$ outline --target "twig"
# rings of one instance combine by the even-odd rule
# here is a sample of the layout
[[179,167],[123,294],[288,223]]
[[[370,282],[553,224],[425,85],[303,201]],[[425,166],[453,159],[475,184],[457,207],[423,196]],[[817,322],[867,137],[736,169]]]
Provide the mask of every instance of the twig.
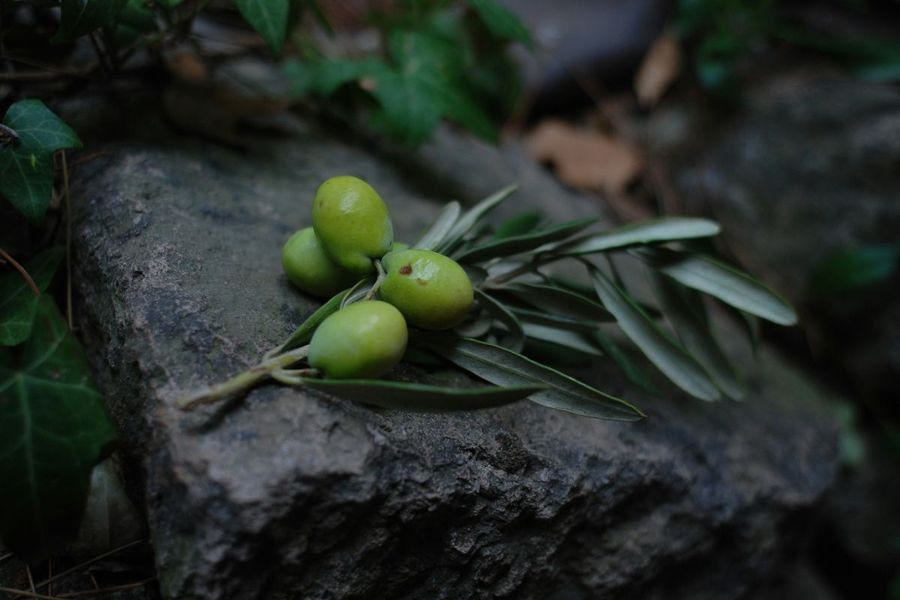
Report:
[[142,540],[135,540],[106,552],[84,562],[63,571],[52,577],[38,583],[36,587],[40,589],[47,586],[54,581],[58,581],[64,577],[82,569],[83,568],[131,547],[145,542]]
[[71,250],[71,210],[69,188],[69,178],[66,154],[65,150],[61,150],[61,155],[63,178],[64,198],[66,213],[66,236],[65,240],[66,248],[66,311],[69,329],[73,330],[72,289]]
[[5,553],[7,554],[0,555],[0,563],[2,563],[9,559],[13,557],[15,555],[12,553]]
[[157,579],[154,577],[150,577],[145,579],[131,583],[114,586],[92,590],[88,590],[77,592],[63,594],[57,597],[59,598],[76,598],[93,596],[103,594],[105,594],[137,588]]
[[268,377],[282,368],[306,358],[309,351],[309,346],[303,346],[264,361],[220,384],[205,387],[177,400],[175,405],[184,410],[190,410],[202,404],[208,404],[248,389],[258,382]]
[[25,280],[27,285],[35,296],[40,296],[40,290],[26,270],[6,252],[0,247],[0,256],[14,267],[21,275]]
[[42,600],[61,600],[60,596],[52,596],[19,589],[0,586],[0,591],[9,594]]

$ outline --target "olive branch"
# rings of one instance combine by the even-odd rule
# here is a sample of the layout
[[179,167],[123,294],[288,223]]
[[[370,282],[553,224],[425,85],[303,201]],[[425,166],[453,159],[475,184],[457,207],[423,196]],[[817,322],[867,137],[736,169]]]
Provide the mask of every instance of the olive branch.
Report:
[[[376,259],[377,278],[368,277],[334,296],[311,314],[287,339],[264,355],[258,364],[220,384],[196,391],[176,401],[180,408],[189,409],[246,391],[268,377],[286,385],[310,387],[378,406],[411,410],[441,411],[485,408],[527,399],[544,406],[594,418],[636,421],[644,413],[626,401],[601,391],[533,358],[537,350],[613,361],[636,385],[648,386],[638,363],[619,345],[622,338],[630,341],[663,375],[689,395],[705,400],[742,397],[742,386],[708,324],[703,295],[716,300],[748,322],[761,318],[783,326],[797,323],[796,312],[783,298],[749,275],[715,257],[692,250],[692,242],[719,234],[719,224],[704,218],[667,217],[598,230],[595,217],[546,225],[532,214],[519,215],[492,229],[485,217],[517,189],[509,185],[465,211],[457,201],[447,203],[411,248],[436,251],[455,260],[467,271],[475,291],[475,304],[467,320],[452,330],[440,332],[411,329],[409,361],[431,363],[437,359],[462,369],[492,385],[472,388],[454,388],[378,379],[324,379],[315,369],[294,367],[307,357],[312,334],[325,319],[350,303],[375,298],[386,271]],[[638,302],[616,267],[616,255],[631,255],[654,281],[655,306]],[[568,280],[554,276],[547,267],[565,259],[583,267],[583,280]]]

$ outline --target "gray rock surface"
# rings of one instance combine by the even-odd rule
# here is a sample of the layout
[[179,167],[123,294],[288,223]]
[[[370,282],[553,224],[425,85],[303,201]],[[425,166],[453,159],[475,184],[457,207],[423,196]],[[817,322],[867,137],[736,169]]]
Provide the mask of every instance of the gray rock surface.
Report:
[[290,137],[247,137],[249,151],[241,152],[156,131],[156,143],[107,144],[103,154],[81,165],[72,182],[79,324],[121,432],[126,457],[143,468],[133,483],[143,491],[165,599],[498,598],[738,598],[772,578],[797,547],[818,502],[834,478],[835,430],[818,390],[765,349],[755,362],[742,354],[750,394],[745,402],[706,404],[667,390],[656,398],[636,391],[602,362],[583,376],[594,384],[637,403],[649,418],[630,425],[590,420],[525,403],[477,413],[442,415],[375,410],[324,395],[267,384],[213,419],[180,413],[171,404],[181,392],[222,378],[248,366],[291,331],[316,305],[289,287],[280,272],[279,248],[291,231],[310,222],[309,202],[317,185],[328,176],[350,172],[368,179],[389,203],[400,239],[411,239],[444,201],[454,196],[469,202],[515,179],[525,184],[506,211],[538,206],[560,219],[597,210],[587,198],[566,193],[512,147],[498,151],[445,132],[419,154],[389,154],[309,121],[296,120]]

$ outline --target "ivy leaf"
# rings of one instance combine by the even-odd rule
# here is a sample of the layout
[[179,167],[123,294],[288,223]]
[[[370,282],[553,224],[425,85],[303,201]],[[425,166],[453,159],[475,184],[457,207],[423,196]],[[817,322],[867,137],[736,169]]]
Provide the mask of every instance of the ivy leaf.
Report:
[[239,11],[246,20],[260,35],[274,53],[280,53],[286,37],[290,7],[290,0],[234,0]]
[[111,25],[118,14],[125,5],[128,0],[61,0],[61,12],[59,28],[51,41],[55,43],[71,41],[81,36],[92,32],[102,26]]
[[364,379],[356,380],[349,379],[337,380],[307,378],[302,380],[305,386],[362,403],[392,409],[426,412],[438,412],[472,410],[495,407],[520,401],[532,394],[545,390],[548,386],[538,383],[524,385],[459,388],[393,381]]
[[593,217],[588,217],[536,230],[520,235],[506,237],[498,240],[494,240],[466,251],[456,258],[461,262],[478,262],[500,257],[510,256],[537,249],[549,243],[567,238],[595,223],[597,219]]
[[53,187],[53,166],[50,154],[27,149],[23,147],[11,147],[0,150],[0,194],[4,197],[31,222],[36,225],[42,221],[51,200]]
[[588,254],[634,246],[680,240],[715,236],[721,231],[718,224],[708,219],[680,217],[667,217],[663,218],[638,222],[615,228],[559,246],[555,251],[561,255],[570,256]]
[[328,97],[345,84],[376,74],[389,71],[390,67],[380,60],[372,58],[360,59],[308,60],[304,61],[294,60],[285,61],[284,71],[291,83],[291,94],[295,97],[300,97],[310,93]]
[[544,384],[550,388],[539,392],[529,397],[530,401],[555,409],[595,418],[630,421],[637,420],[644,416],[642,412],[625,401],[600,391],[554,369],[500,346],[472,339],[435,334],[425,338],[425,342],[433,351],[446,358],[461,368],[497,385],[525,385]]
[[38,100],[27,99],[15,103],[9,107],[3,121],[4,125],[14,130],[18,138],[16,143],[7,147],[0,147],[0,193],[34,224],[40,223],[49,205],[52,194],[53,178],[52,151],[70,147],[80,147],[81,143],[74,131]]
[[669,379],[689,394],[704,400],[717,400],[721,394],[697,361],[689,355],[670,337],[645,315],[634,301],[627,296],[597,268],[591,265],[589,268],[596,291],[602,302],[615,317],[620,328]]
[[393,137],[412,145],[420,144],[427,139],[440,122],[441,112],[436,104],[431,90],[421,85],[412,76],[403,76],[393,71],[375,73],[372,77],[376,85],[371,91],[379,103],[381,109],[373,115],[373,123]]
[[494,0],[467,0],[468,4],[477,14],[489,31],[499,38],[520,42],[532,49],[534,44],[529,32],[516,15]]
[[780,325],[794,325],[797,321],[797,314],[789,303],[763,284],[747,274],[728,265],[701,254],[663,249],[641,251],[640,256],[646,258],[654,268],[685,286],[708,294],[734,307]]
[[40,300],[31,339],[16,349],[0,348],[0,482],[0,537],[6,546],[27,560],[45,556],[63,539],[77,532],[93,467],[108,454],[115,437],[114,429],[103,406],[100,395],[91,382],[88,365],[80,345],[72,335],[51,299],[45,296]]
[[35,99],[26,99],[15,103],[9,107],[3,121],[5,125],[15,130],[21,145],[34,151],[52,152],[56,150],[66,148],[81,147],[81,142],[76,133],[62,120],[46,107],[42,101]]
[[696,293],[689,297],[688,291],[673,280],[657,274],[656,279],[657,288],[664,307],[664,312],[686,350],[704,367],[718,388],[731,398],[741,399],[744,393],[735,373],[726,356],[713,336],[708,326],[698,313],[702,309],[702,302]]
[[[24,342],[31,334],[34,319],[38,306],[39,296],[35,296],[21,275],[14,270],[0,274],[0,345],[11,346]],[[44,251],[35,256],[24,265],[25,270],[29,273],[39,290],[44,291],[49,285],[64,254],[64,249],[56,247]]]
[[516,352],[521,352],[524,345],[525,335],[522,325],[517,317],[506,307],[500,302],[491,296],[478,289],[475,289],[475,295],[485,310],[501,322],[506,328],[508,334],[502,341],[502,345]]
[[451,201],[444,206],[434,221],[428,228],[412,246],[412,248],[418,248],[432,250],[440,245],[443,240],[455,224],[461,212],[461,207],[458,201]]

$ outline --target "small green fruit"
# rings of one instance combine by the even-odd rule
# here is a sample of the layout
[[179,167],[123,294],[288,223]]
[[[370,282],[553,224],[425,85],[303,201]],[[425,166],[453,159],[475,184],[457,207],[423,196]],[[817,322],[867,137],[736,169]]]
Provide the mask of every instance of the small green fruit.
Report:
[[409,249],[409,245],[402,242],[394,241],[391,246],[391,252],[395,252],[403,250]]
[[342,290],[349,287],[358,281],[359,277],[335,264],[325,253],[312,227],[308,227],[295,232],[282,247],[282,267],[289,280],[300,289],[310,294],[322,297],[329,297]]
[[460,265],[448,257],[429,250],[412,249],[389,253],[381,260],[388,273],[379,291],[381,297],[398,308],[410,324],[426,329],[438,330],[453,327],[465,319],[473,302],[473,289],[468,276]]
[[312,337],[308,359],[310,366],[320,370],[329,378],[363,378],[380,376],[399,362],[404,355],[408,335],[406,323],[400,312],[393,306],[385,302],[373,300],[353,303],[331,315],[320,324]]
[[374,271],[373,259],[378,258],[389,252],[393,241],[393,230],[387,207],[372,187],[361,179],[350,176],[337,176],[327,180],[317,190],[313,206],[313,225],[325,251],[337,264],[359,275],[364,275]]

